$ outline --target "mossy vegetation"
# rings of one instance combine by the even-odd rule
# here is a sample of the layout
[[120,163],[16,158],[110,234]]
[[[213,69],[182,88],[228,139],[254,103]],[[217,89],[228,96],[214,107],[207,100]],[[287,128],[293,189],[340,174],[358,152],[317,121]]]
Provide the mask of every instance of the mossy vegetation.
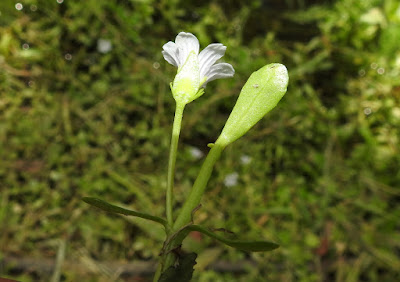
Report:
[[[400,54],[398,43],[400,36],[400,5],[397,0],[288,1],[102,1],[59,1],[31,0],[21,1],[22,9],[17,10],[15,1],[2,0],[0,11],[0,260],[31,258],[44,263],[54,261],[60,255],[60,281],[110,281],[127,278],[111,265],[139,260],[152,261],[158,257],[163,234],[154,224],[99,212],[82,202],[82,197],[94,196],[131,209],[163,216],[168,154],[174,102],[168,86],[177,71],[162,58],[161,46],[181,31],[191,32],[199,38],[202,48],[213,42],[221,42],[228,47],[224,60],[234,66],[236,73],[233,79],[220,80],[207,86],[205,94],[186,108],[178,154],[175,196],[179,204],[185,199],[197,174],[208,145],[218,137],[244,83],[252,72],[269,63],[280,62],[288,67],[290,79],[288,92],[277,107],[242,138],[226,149],[212,176],[200,210],[196,212],[195,223],[240,233],[242,237],[273,239],[282,246],[272,253],[241,253],[194,233],[187,240],[183,248],[200,252],[194,281],[395,281],[400,279],[400,151]],[[0,276],[27,281],[58,281],[53,268],[18,268],[13,264],[0,264]],[[242,272],[221,272],[214,268],[220,261],[245,265]],[[237,175],[234,181],[224,181],[228,176]],[[79,262],[81,267],[71,267],[71,262]]]

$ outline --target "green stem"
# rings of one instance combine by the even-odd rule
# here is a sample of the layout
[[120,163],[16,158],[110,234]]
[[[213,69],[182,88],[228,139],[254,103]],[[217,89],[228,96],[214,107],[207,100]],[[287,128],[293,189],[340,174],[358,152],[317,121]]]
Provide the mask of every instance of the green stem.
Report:
[[[202,166],[195,182],[190,193],[181,210],[171,230],[170,234],[178,231],[192,220],[192,211],[199,205],[201,198],[204,193],[207,184],[212,172],[214,165],[219,158],[225,146],[221,144],[217,141],[213,146],[207,156]],[[175,255],[169,251],[179,246],[183,242],[184,237],[180,236],[170,242],[168,248],[166,248],[167,252],[163,254],[163,256],[161,260],[162,264],[162,272],[166,270],[169,266],[173,265],[175,259]]]
[[[193,187],[178,216],[169,234],[171,234],[178,231],[192,220],[192,211],[198,206],[212,172],[214,165],[219,158],[226,145],[218,141],[213,146],[207,156],[201,168]],[[165,249],[155,276],[154,281],[159,278],[160,274],[173,264],[175,260],[175,255],[170,251],[172,250],[180,245],[187,234],[182,235],[172,240]]]
[[162,267],[162,265],[161,260],[158,264],[155,274],[153,278],[153,282],[158,282],[161,275]]
[[167,184],[166,201],[166,211],[167,221],[170,226],[174,225],[173,224],[173,216],[172,212],[173,206],[173,192],[174,184],[175,168],[177,153],[178,144],[181,127],[181,123],[183,115],[183,111],[186,104],[177,103],[175,113],[172,132],[170,150],[168,168]]
[[211,149],[208,154],[203,164],[196,180],[193,186],[189,196],[185,202],[173,226],[173,231],[177,231],[191,221],[192,212],[199,204],[206,188],[206,186],[211,175],[214,165],[219,158],[221,154],[225,147],[224,145],[219,144],[219,142],[216,142]]

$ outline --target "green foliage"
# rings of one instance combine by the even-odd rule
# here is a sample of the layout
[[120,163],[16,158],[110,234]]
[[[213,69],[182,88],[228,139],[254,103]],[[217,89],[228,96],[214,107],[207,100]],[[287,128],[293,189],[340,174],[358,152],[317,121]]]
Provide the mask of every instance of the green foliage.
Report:
[[[190,225],[184,229],[191,231],[196,231],[215,239],[223,243],[236,249],[248,252],[261,252],[270,251],[275,249],[279,247],[279,245],[275,243],[267,241],[252,241],[234,240],[222,237],[218,235],[214,232],[212,232],[201,226],[195,225]],[[224,229],[219,231],[225,231]]]
[[161,276],[159,280],[159,282],[170,282],[168,281],[186,282],[191,281],[192,276],[194,271],[193,267],[196,263],[196,259],[197,255],[195,253],[192,253],[183,255],[179,258],[179,262],[177,266],[177,267],[172,266],[165,271]]
[[152,221],[158,223],[162,224],[163,226],[167,226],[167,222],[162,218],[139,212],[130,210],[120,207],[111,204],[96,198],[90,197],[84,197],[82,200],[87,203],[98,208],[103,210],[107,212],[125,215],[128,215],[137,217]]
[[[400,32],[399,2],[395,0],[380,1],[376,0],[306,1],[114,1],[24,1],[22,11],[15,10],[15,1],[5,0],[0,7],[0,250],[2,257],[13,255],[54,259],[57,248],[54,242],[63,237],[67,242],[66,262],[77,259],[89,273],[67,267],[62,269],[64,281],[109,281],[119,275],[94,266],[93,261],[152,259],[157,257],[163,231],[135,219],[96,212],[80,201],[83,196],[93,195],[132,209],[162,217],[168,150],[174,102],[168,86],[177,71],[162,60],[161,46],[181,31],[193,32],[199,38],[202,46],[219,41],[228,46],[224,60],[232,64],[236,71],[235,78],[210,84],[201,98],[187,106],[177,164],[176,201],[183,202],[196,176],[201,162],[192,152],[193,147],[207,152],[206,145],[217,138],[245,81],[251,73],[268,63],[280,62],[287,66],[291,80],[287,93],[275,110],[225,151],[211,178],[201,209],[195,214],[194,223],[224,228],[247,238],[273,238],[282,246],[271,253],[244,254],[218,245],[206,237],[193,232],[188,239],[194,244],[184,244],[185,249],[195,248],[208,253],[218,250],[202,267],[211,266],[208,270],[194,272],[194,281],[381,281],[396,281],[400,278],[399,191],[400,56],[397,37]],[[213,270],[214,261],[249,262],[243,273],[220,273]],[[46,282],[52,274],[36,272],[15,274],[14,278],[24,281],[38,277]],[[100,38],[111,44],[111,51],[99,52]],[[227,185],[223,181],[232,173],[238,173],[237,183]],[[6,267],[1,273],[14,275],[13,269]]]

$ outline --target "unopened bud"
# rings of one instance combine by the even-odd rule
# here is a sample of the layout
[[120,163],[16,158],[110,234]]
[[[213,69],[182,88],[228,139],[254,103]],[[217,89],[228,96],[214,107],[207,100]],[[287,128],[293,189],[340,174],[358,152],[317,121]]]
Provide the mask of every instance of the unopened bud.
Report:
[[289,79],[286,67],[282,64],[274,63],[265,66],[252,74],[244,86],[234,107],[216,143],[225,146],[233,142],[242,136],[262,118],[263,116],[274,108],[286,92]]

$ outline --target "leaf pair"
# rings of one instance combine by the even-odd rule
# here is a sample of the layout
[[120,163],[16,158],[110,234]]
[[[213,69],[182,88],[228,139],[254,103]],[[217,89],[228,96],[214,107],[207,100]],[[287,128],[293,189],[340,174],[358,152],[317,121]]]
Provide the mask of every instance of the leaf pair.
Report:
[[[254,252],[271,251],[279,247],[279,245],[273,242],[267,241],[254,241],[234,240],[228,239],[213,232],[201,226],[197,225],[188,225],[179,232],[187,232],[196,231],[219,241],[229,246],[239,250],[250,252]],[[166,229],[168,226],[167,221],[163,218],[131,210],[126,209],[109,203],[99,199],[91,197],[84,197],[83,201],[91,205],[103,210],[107,212],[138,217],[156,222],[163,225]]]

